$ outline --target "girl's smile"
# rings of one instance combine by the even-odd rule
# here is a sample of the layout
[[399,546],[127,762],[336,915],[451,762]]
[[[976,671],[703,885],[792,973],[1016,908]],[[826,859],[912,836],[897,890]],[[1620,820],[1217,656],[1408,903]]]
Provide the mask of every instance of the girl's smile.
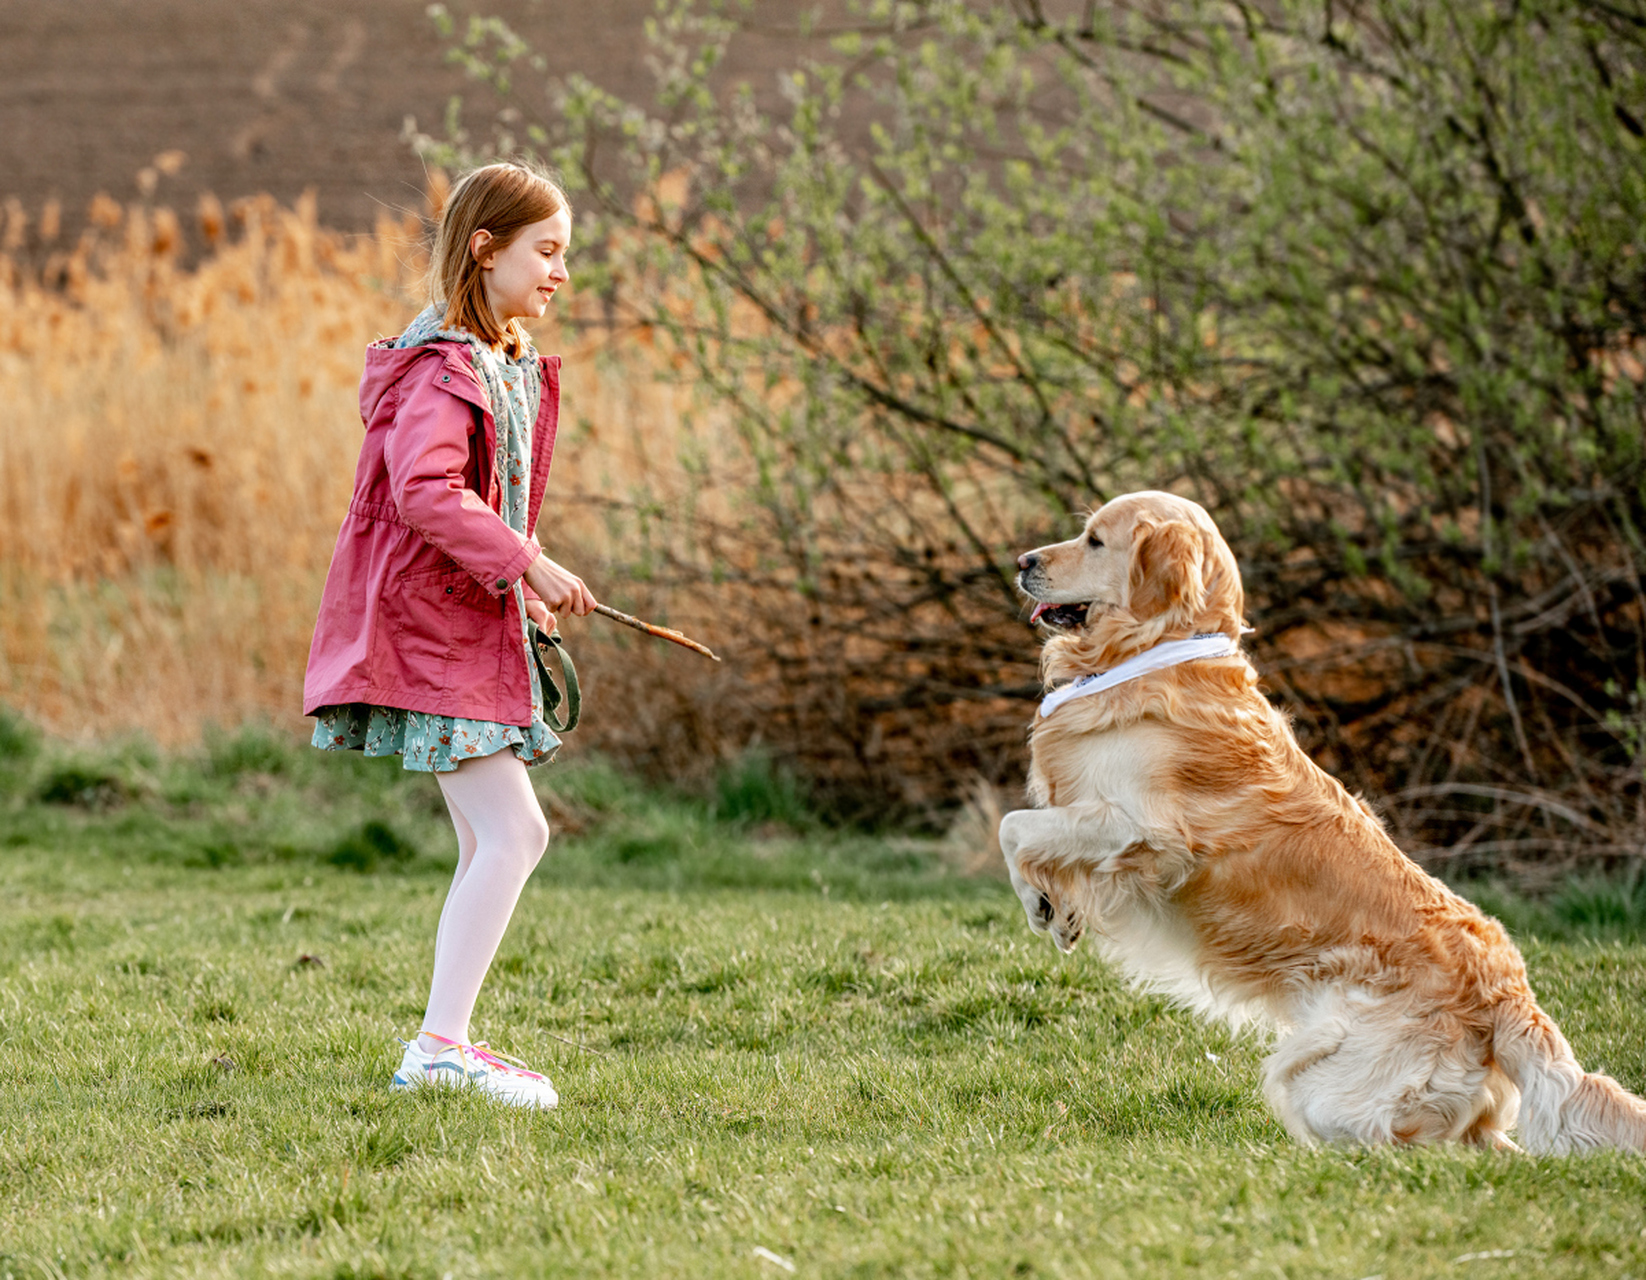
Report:
[[488,230],[475,231],[469,248],[482,269],[486,298],[501,326],[516,318],[538,318],[545,314],[549,302],[559,287],[570,279],[564,259],[571,235],[570,212],[564,209],[525,228],[501,250],[489,251],[493,238]]

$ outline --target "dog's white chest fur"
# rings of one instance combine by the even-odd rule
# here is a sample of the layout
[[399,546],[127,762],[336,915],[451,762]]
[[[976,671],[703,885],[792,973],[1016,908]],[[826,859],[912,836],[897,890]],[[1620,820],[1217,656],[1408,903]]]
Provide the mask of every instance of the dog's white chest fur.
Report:
[[1043,772],[1037,760],[1030,779],[1030,793],[1036,805],[1107,805],[1128,816],[1140,829],[1155,816],[1150,798],[1155,788],[1151,772],[1152,763],[1160,758],[1160,749],[1166,740],[1159,726],[1140,724],[1081,737],[1081,751],[1063,756],[1061,769],[1054,775]]
[[[1240,1026],[1259,1012],[1236,992],[1217,990],[1208,980],[1193,931],[1172,900],[1175,892],[1193,871],[1194,859],[1173,816],[1179,804],[1154,771],[1167,752],[1169,729],[1142,723],[1088,737],[1074,756],[1078,771],[1033,780],[1035,799],[1080,797],[1053,807],[1014,811],[1004,817],[1000,831],[1002,849],[1032,926],[1051,935],[1061,950],[1070,950],[1088,926],[1101,953],[1133,982],[1208,1017]],[[1060,896],[1059,909],[1020,873],[1020,859],[1027,854],[1046,868],[1080,867]]]

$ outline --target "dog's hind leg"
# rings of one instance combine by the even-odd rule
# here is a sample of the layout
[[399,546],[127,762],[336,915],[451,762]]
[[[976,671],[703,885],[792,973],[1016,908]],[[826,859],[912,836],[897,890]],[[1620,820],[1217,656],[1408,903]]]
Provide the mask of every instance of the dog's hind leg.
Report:
[[1520,1100],[1519,1089],[1495,1064],[1488,1073],[1485,1088],[1489,1103],[1460,1137],[1464,1143],[1506,1152],[1521,1152],[1522,1148],[1507,1136],[1517,1123]]
[[1446,1016],[1416,1014],[1396,998],[1343,986],[1318,994],[1305,1014],[1281,1040],[1265,1066],[1264,1093],[1292,1135],[1307,1143],[1422,1144],[1459,1139],[1498,1147],[1507,1143],[1506,1129],[1513,1121],[1516,1098],[1511,1084],[1489,1062],[1484,1041]]
[[1264,1064],[1263,1092],[1278,1119],[1297,1141],[1310,1146],[1332,1139],[1331,1127],[1319,1124],[1306,1082],[1308,1075],[1336,1054],[1348,1035],[1348,1024],[1331,1010],[1316,1008],[1310,1017],[1286,1031]]

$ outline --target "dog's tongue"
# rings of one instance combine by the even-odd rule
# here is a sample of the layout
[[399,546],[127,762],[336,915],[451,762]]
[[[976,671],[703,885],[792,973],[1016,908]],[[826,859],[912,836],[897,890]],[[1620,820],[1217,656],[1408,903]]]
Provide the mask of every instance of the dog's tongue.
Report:
[[1052,604],[1045,602],[1037,602],[1032,612],[1029,620],[1031,624],[1037,620],[1041,615],[1054,607]]

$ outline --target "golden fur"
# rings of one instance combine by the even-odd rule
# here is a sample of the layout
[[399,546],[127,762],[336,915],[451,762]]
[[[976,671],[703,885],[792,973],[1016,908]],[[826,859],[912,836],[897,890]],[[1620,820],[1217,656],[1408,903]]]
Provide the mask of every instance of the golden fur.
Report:
[[[1612,1146],[1646,1151],[1646,1105],[1605,1076],[1583,1073],[1557,1026],[1536,1005],[1519,952],[1499,925],[1406,859],[1371,810],[1302,754],[1284,717],[1260,694],[1254,667],[1240,654],[1174,666],[1068,702],[1033,725],[1030,795],[1035,808],[1008,813],[1000,825],[1001,846],[1031,924],[1067,951],[1088,928],[1128,976],[1209,1016],[1270,1026],[1277,1040],[1265,1070],[1265,1095],[1298,1140],[1411,1143],[1455,1140],[1505,1147],[1520,1112],[1522,1144],[1538,1152]],[[1161,642],[1210,631],[1240,637],[1244,599],[1235,559],[1204,509],[1172,494],[1147,492],[1114,499],[1092,515],[1080,537],[1022,556],[1019,584],[1035,600],[1090,607],[1045,645],[1042,668],[1048,686],[1108,668]]]

